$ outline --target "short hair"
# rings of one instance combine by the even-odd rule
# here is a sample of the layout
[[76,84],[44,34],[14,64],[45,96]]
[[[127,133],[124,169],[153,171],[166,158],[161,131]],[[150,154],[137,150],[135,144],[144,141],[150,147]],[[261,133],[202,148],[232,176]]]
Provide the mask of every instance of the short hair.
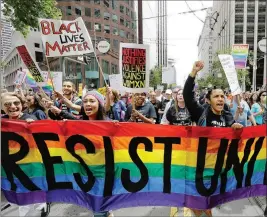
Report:
[[23,103],[24,105],[25,101],[19,94],[12,92],[5,92],[7,93],[2,93],[1,96],[1,101],[3,101],[3,98],[13,96],[17,97],[21,102],[22,105]]
[[209,88],[207,93],[205,97],[206,99],[211,100],[211,95],[213,90],[220,90],[224,91],[220,88]]
[[261,101],[261,96],[262,94],[267,92],[266,90],[261,91],[258,95],[258,97],[256,101],[259,102]]
[[71,83],[73,88],[76,89],[75,86],[75,84],[70,80],[64,80],[62,84],[65,82],[67,82]]

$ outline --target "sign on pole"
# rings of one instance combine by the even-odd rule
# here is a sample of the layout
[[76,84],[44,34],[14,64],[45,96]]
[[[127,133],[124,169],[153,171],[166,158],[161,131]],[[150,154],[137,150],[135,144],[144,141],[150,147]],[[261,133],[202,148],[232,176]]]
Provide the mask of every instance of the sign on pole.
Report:
[[238,69],[246,69],[247,60],[249,49],[249,45],[247,44],[234,44],[232,47],[232,55],[234,60],[235,68]]
[[26,77],[27,71],[23,70],[25,71],[19,71],[18,69],[14,82],[15,85],[21,85],[24,81]]
[[267,53],[267,44],[266,46],[267,39],[265,38],[263,39],[258,42],[258,46],[261,51],[265,53]]
[[38,65],[31,56],[31,55],[28,51],[26,45],[20,45],[22,46],[18,46],[17,49],[18,52],[21,57],[22,60],[28,69],[29,71],[32,75],[35,81],[41,85],[46,83],[43,77],[42,76],[41,71]]
[[218,55],[223,68],[227,78],[231,90],[232,96],[237,95],[241,93],[241,88],[240,88],[237,76],[237,72],[236,72],[234,60],[232,55],[226,54],[222,54],[224,55]]
[[109,79],[110,85],[111,88],[117,90],[122,91],[125,89],[122,87],[122,83],[121,80],[122,82],[121,74],[111,74],[113,75],[109,75]]
[[124,43],[120,43],[120,52],[119,63],[122,87],[124,87],[125,91],[135,93],[148,92],[149,90],[149,45],[138,44]]
[[80,17],[75,20],[71,21],[62,20],[44,19],[39,19],[39,23],[41,31],[41,35],[46,54],[47,57],[70,56],[76,56],[94,52],[93,46],[89,34],[85,25],[82,18]]

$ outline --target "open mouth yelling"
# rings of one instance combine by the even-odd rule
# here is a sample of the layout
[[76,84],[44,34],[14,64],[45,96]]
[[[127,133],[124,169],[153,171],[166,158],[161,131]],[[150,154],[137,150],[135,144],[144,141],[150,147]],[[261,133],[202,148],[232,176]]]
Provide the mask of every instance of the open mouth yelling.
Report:
[[216,106],[217,107],[221,109],[223,109],[224,105],[224,103],[217,103]]
[[90,107],[86,107],[85,109],[85,113],[90,113],[88,114],[92,113],[93,109]]
[[19,113],[19,108],[14,108],[16,109],[9,109],[8,111],[10,116],[17,116]]

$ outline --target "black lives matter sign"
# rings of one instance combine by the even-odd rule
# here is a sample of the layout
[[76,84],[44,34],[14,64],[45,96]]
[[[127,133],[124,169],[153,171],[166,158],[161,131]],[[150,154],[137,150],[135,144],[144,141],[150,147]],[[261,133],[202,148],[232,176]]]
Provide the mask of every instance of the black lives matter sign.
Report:
[[134,48],[122,48],[122,70],[123,86],[129,88],[145,88],[146,86],[146,49]]

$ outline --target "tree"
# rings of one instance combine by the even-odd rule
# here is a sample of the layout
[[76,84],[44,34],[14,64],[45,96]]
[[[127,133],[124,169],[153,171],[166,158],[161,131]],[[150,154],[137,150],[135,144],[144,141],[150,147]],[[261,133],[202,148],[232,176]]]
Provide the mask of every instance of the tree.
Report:
[[154,66],[154,68],[150,70],[150,79],[149,86],[151,87],[155,87],[155,89],[157,85],[161,85],[162,83],[162,67]]
[[61,12],[56,6],[56,0],[5,0],[4,3],[3,13],[11,22],[13,26],[16,30],[21,32],[25,37],[29,31],[29,27],[36,28],[38,28],[38,18],[43,18],[58,19],[62,17]]
[[[222,89],[229,88],[229,85],[224,71],[218,57],[219,54],[231,54],[231,49],[227,48],[229,49],[222,50],[217,52],[213,62],[212,69],[212,74],[209,74],[207,77],[203,78],[197,80],[198,86],[199,89],[203,89],[208,87],[210,85],[222,88]],[[246,86],[249,86],[250,85],[250,81],[249,76],[248,77],[249,72],[247,69],[243,70],[238,69],[237,71],[237,75],[240,86],[241,85],[243,81],[244,75],[246,80],[245,79]],[[220,73],[221,77],[216,76]],[[251,55],[251,52],[249,56],[248,59]]]

